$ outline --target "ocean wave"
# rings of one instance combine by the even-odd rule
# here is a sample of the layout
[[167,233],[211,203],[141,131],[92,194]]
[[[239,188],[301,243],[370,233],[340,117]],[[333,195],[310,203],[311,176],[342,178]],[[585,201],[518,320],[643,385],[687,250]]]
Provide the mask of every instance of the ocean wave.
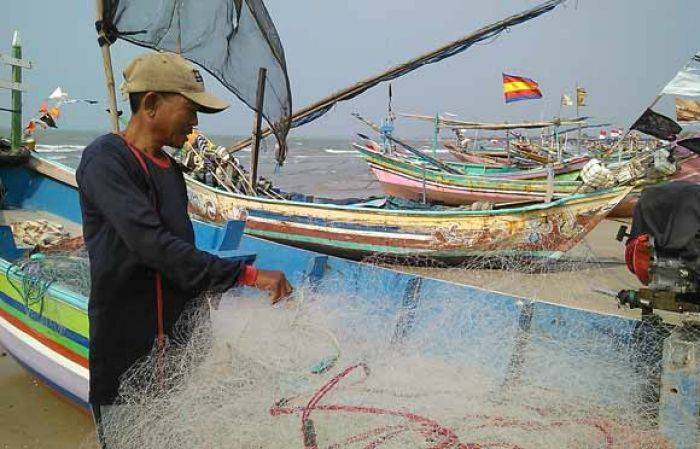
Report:
[[355,150],[341,150],[329,148],[325,149],[324,148],[324,152],[334,154],[354,154],[359,153]]
[[43,153],[60,153],[81,151],[86,147],[83,145],[52,145],[38,144],[35,149],[36,152]]

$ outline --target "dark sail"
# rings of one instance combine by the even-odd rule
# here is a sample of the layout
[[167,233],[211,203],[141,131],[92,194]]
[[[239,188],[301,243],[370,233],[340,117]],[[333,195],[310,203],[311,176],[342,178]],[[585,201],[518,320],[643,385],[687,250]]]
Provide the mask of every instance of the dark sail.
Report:
[[270,125],[280,144],[278,160],[283,161],[286,155],[286,138],[290,125],[290,115],[292,110],[291,95],[285,57],[280,39],[262,0],[202,0],[198,1],[168,0],[103,0],[104,8],[103,24],[110,40],[118,38],[144,47],[178,53],[205,69],[253,110],[255,106],[258,68],[263,67],[267,68],[265,96],[262,114]]
[[661,114],[657,113],[650,109],[647,109],[630,128],[667,141],[675,140],[676,136],[681,132],[682,127],[673,120]]

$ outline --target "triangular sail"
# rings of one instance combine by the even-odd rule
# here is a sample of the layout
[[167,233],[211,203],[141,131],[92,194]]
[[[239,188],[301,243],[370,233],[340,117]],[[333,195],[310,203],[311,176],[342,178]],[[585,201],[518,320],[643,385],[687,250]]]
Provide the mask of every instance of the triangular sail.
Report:
[[267,70],[266,87],[262,114],[271,126],[280,144],[279,162],[283,161],[286,153],[286,138],[289,128],[289,117],[292,110],[291,95],[285,57],[281,42],[270,16],[261,0],[200,0],[196,1],[170,0],[102,0],[104,12],[103,25],[110,40],[118,38],[143,47],[178,53],[205,69],[252,109],[255,108],[258,69],[264,66]]

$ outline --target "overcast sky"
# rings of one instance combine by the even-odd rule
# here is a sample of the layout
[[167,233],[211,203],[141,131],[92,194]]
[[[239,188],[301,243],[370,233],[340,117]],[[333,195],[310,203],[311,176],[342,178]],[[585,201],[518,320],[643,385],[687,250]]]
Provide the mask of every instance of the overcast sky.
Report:
[[[422,68],[393,82],[394,111],[424,113],[449,112],[467,120],[493,121],[508,120],[537,120],[558,115],[561,92],[571,92],[577,82],[589,91],[588,105],[581,113],[623,126],[632,122],[693,53],[700,49],[700,0],[569,0],[564,7],[514,28],[487,45],[479,45],[445,61]],[[415,0],[267,0],[267,5],[285,47],[295,110],[341,88],[467,34],[480,27],[540,3],[528,0],[435,0],[431,2]],[[0,52],[8,52],[13,30],[20,30],[25,56],[35,67],[24,74],[31,91],[24,98],[25,118],[59,85],[73,97],[105,98],[104,76],[94,28],[94,5],[92,1],[5,0],[5,13],[0,16]],[[386,111],[386,85],[380,85],[354,100],[339,105],[326,116],[296,131],[296,135],[352,137],[358,126],[349,114],[355,110],[378,121]],[[241,135],[251,132],[252,114],[208,76],[207,86],[232,102],[234,107],[220,115],[199,117],[201,126],[208,133]],[[505,105],[502,90],[501,72],[529,77],[539,82],[545,98]],[[108,116],[101,109],[84,105],[65,106],[59,125],[66,129],[109,129]],[[131,58],[145,50],[118,41],[111,49],[118,84],[122,81],[121,71]],[[398,124],[397,135],[412,137],[430,134],[430,125],[401,120]],[[657,110],[672,114],[670,99],[663,99]],[[0,106],[9,107],[9,93],[0,91]],[[9,79],[9,66],[0,67],[0,79]],[[9,114],[0,111],[3,125],[9,125]],[[565,110],[562,115],[574,115],[574,109]]]

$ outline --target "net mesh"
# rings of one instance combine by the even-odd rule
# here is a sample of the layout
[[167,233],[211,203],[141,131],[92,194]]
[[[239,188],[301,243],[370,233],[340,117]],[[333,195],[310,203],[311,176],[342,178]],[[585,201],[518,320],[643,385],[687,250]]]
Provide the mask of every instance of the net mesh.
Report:
[[[170,343],[164,356],[154,352],[131,370],[122,380],[120,404],[103,417],[108,447],[145,449],[178,447],[237,448],[356,448],[671,448],[671,444],[657,431],[658,395],[662,343],[670,330],[656,321],[631,321],[625,324],[591,322],[583,312],[526,301],[508,302],[476,288],[465,297],[463,288],[425,279],[373,279],[371,268],[351,280],[344,274],[329,275],[317,284],[299,289],[294,300],[272,307],[252,290],[229,292],[220,299],[203,301],[183,318],[183,334],[192,336],[185,345]],[[548,313],[534,313],[542,306]]]
[[83,246],[73,248],[71,244],[66,247],[57,247],[40,252],[36,252],[9,265],[5,271],[10,287],[17,293],[27,307],[38,307],[38,312],[43,313],[44,301],[48,290],[52,285],[88,298],[90,291],[90,273],[88,255]]

